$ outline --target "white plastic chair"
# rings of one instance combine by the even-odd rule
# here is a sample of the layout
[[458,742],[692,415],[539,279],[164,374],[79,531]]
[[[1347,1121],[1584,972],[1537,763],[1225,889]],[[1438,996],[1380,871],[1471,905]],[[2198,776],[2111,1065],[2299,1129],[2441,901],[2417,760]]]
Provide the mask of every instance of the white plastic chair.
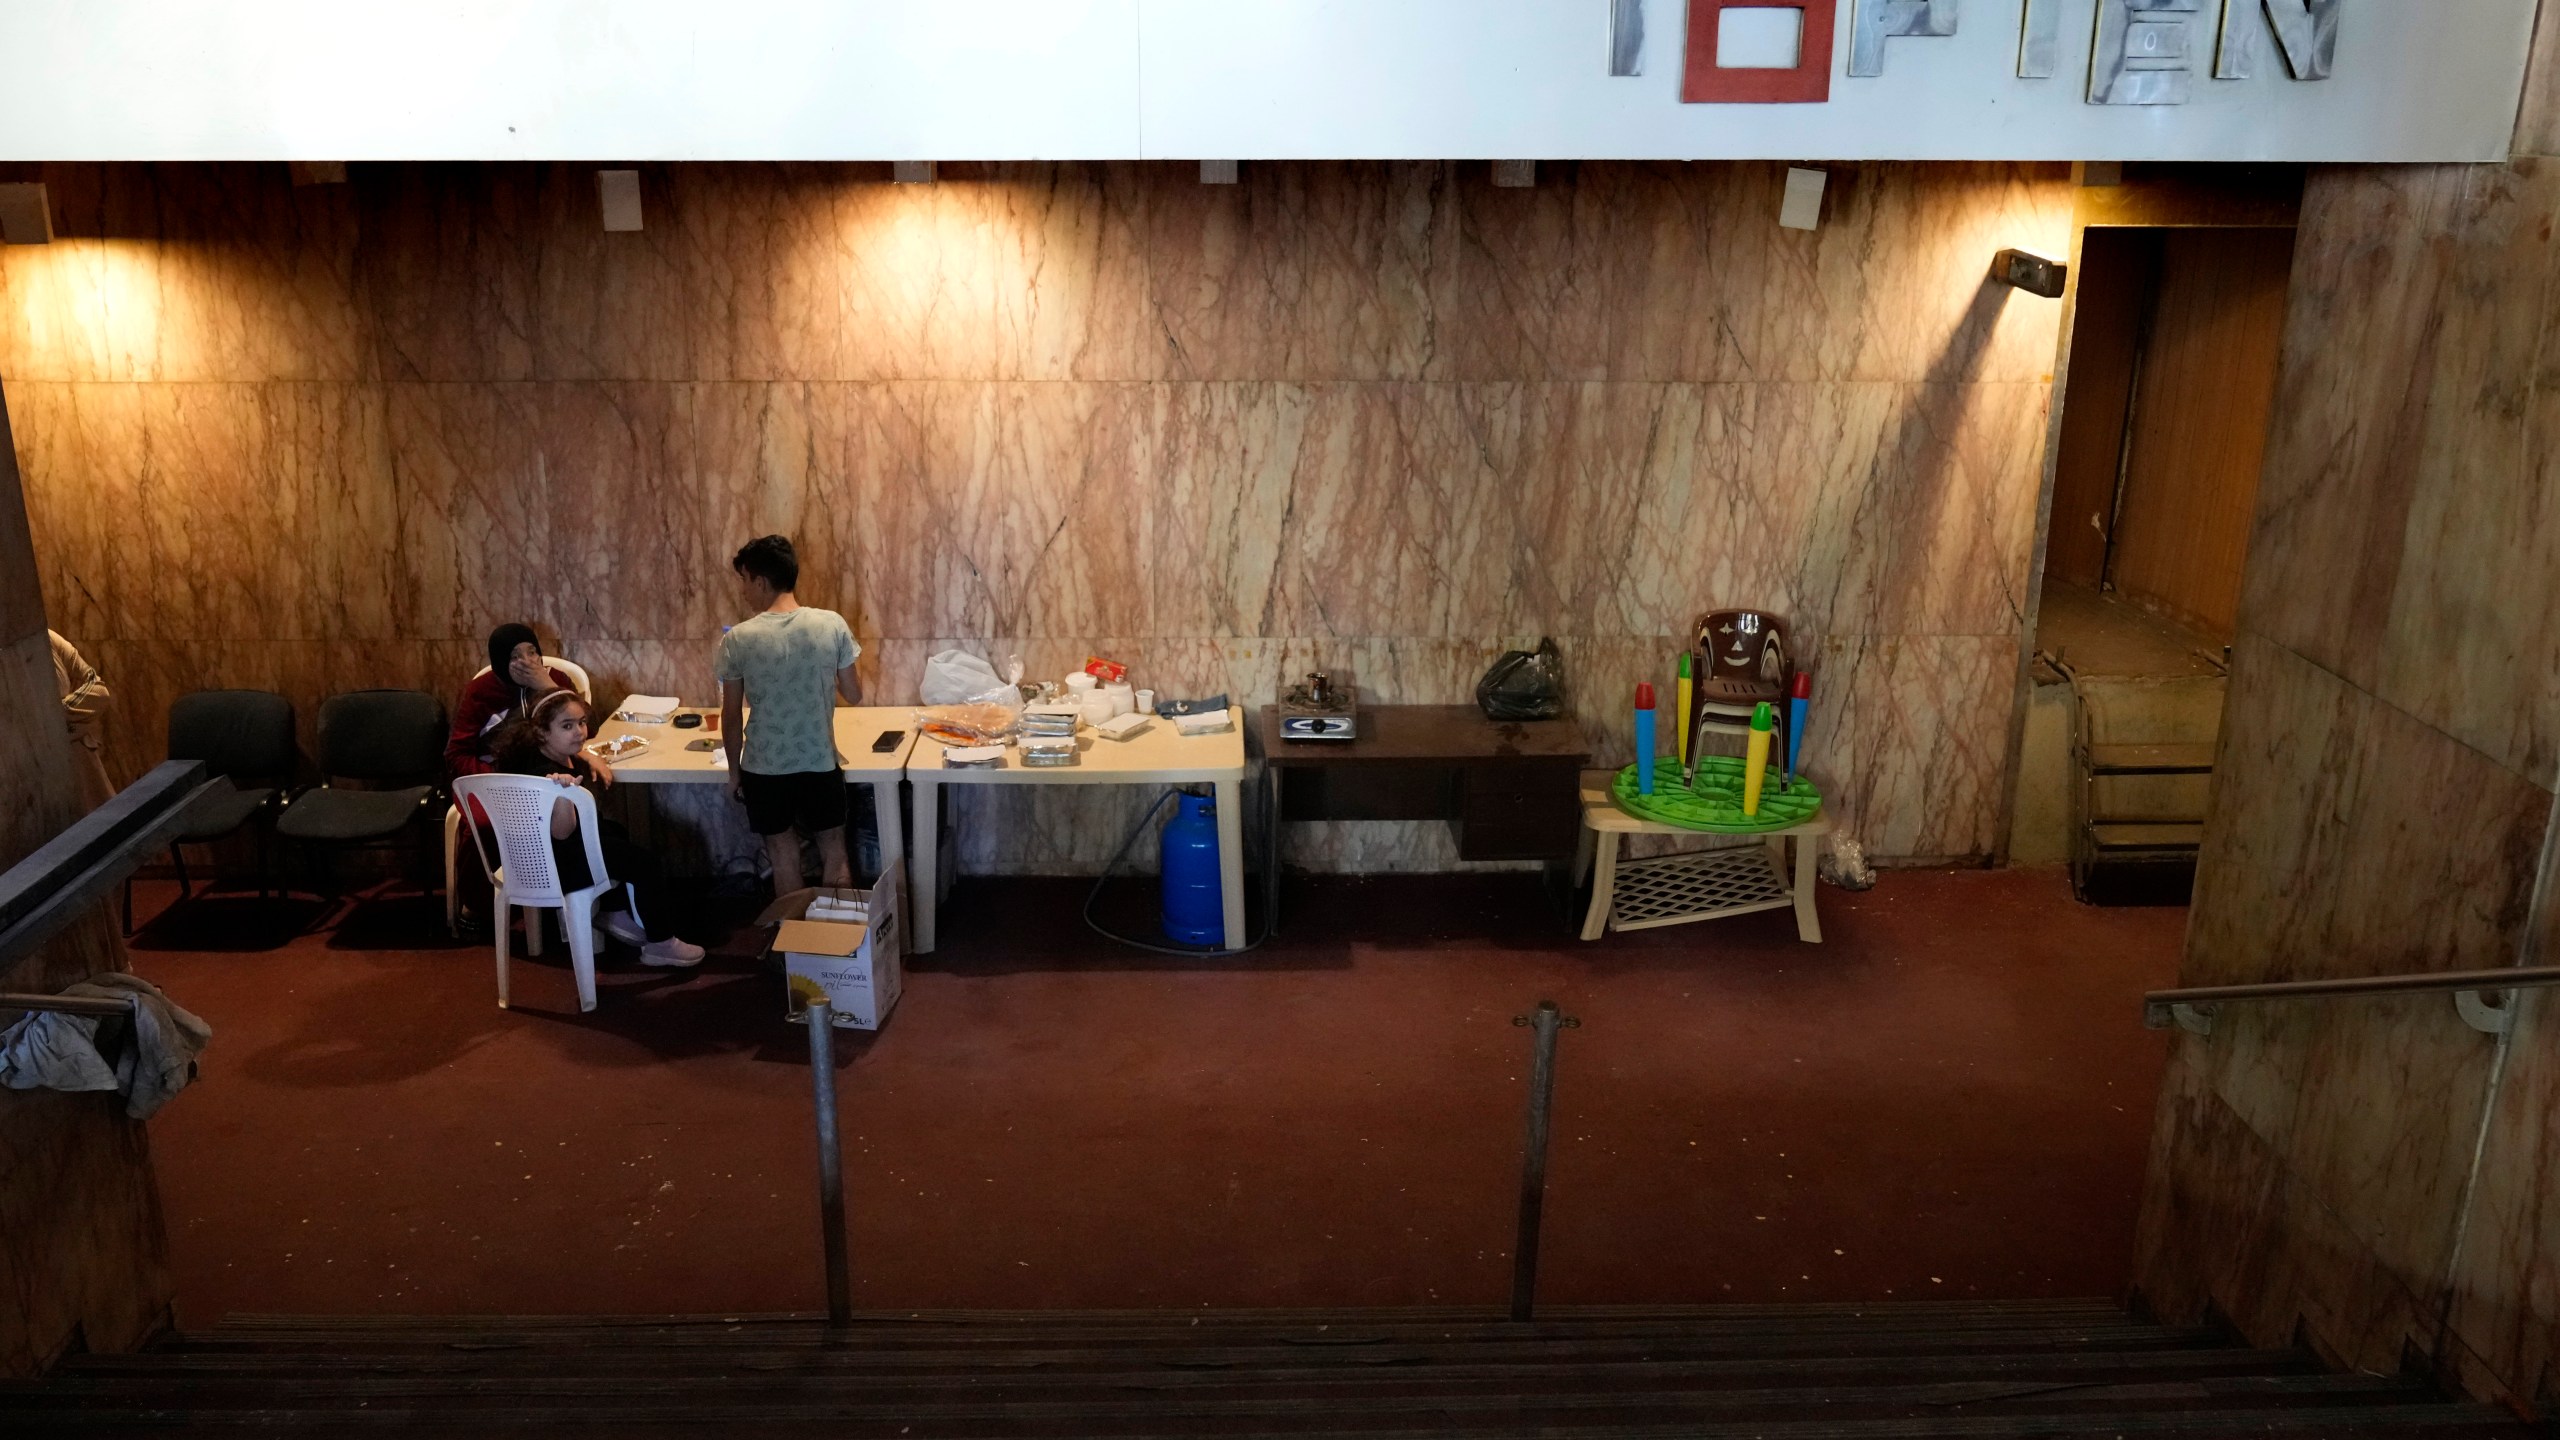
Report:
[[[596,1008],[593,919],[596,898],[620,884],[636,922],[639,918],[636,895],[628,884],[610,878],[600,847],[598,818],[593,796],[582,787],[565,787],[546,777],[505,774],[462,776],[453,781],[457,802],[476,800],[490,824],[472,827],[474,843],[492,879],[497,984],[501,1009],[509,1006],[509,922],[513,908],[560,910],[582,1012]],[[574,807],[593,885],[577,891],[564,891],[553,854],[549,822],[554,802],[566,799]],[[528,953],[539,954],[540,916],[527,914]],[[493,838],[499,851],[493,865],[486,846]]]
[[[458,935],[460,931],[460,905],[456,882],[458,875],[459,835],[462,819],[462,808],[458,804],[448,809],[443,822],[443,847],[448,933]],[[548,655],[541,657],[542,664],[567,676],[581,700],[592,706],[591,682],[588,673],[576,663]],[[471,678],[475,680],[491,672],[491,667],[483,666]],[[529,953],[539,954],[538,947],[529,943]]]

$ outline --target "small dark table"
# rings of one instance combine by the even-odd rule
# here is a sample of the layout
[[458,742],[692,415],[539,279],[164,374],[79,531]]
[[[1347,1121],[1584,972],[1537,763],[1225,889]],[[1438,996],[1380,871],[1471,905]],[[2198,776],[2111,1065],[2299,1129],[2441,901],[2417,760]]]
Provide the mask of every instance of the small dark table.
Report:
[[1451,824],[1461,859],[1570,861],[1576,850],[1580,820],[1580,774],[1591,755],[1578,727],[1570,720],[1495,722],[1469,704],[1362,706],[1355,740],[1346,741],[1286,741],[1280,738],[1277,705],[1261,706],[1255,730],[1265,765],[1264,802],[1267,814],[1266,915],[1276,931],[1284,822],[1319,820],[1446,820]]

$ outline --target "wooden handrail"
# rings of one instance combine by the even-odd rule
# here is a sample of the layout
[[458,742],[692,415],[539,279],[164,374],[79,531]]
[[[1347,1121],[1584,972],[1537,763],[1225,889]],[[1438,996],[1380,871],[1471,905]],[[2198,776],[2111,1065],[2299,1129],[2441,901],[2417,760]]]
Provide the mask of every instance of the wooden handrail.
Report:
[[201,760],[170,760],[157,767],[0,874],[0,973],[55,935],[184,828],[192,806],[228,782],[209,776]]
[[139,997],[120,998],[0,992],[0,1011],[37,1011],[106,1018],[132,1015]]

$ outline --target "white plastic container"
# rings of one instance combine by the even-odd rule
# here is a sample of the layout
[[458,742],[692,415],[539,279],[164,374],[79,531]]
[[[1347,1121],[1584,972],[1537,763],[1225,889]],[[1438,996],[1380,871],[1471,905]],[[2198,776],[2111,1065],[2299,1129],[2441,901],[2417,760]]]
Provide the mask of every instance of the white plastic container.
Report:
[[1126,680],[1102,684],[1098,690],[1111,701],[1112,706],[1111,717],[1133,713],[1136,707],[1133,688]]

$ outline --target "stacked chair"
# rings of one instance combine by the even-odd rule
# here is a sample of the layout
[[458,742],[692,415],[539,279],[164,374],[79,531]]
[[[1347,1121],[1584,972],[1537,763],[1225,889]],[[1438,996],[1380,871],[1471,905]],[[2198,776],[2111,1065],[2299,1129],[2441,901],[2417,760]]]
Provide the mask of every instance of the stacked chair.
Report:
[[321,705],[316,756],[323,783],[296,796],[275,821],[275,831],[313,853],[393,845],[440,807],[446,720],[443,704],[431,694],[405,690],[365,690],[334,695]]
[[[170,854],[179,879],[181,904],[193,896],[182,847],[188,844],[212,844],[248,827],[255,835],[260,898],[270,894],[269,833],[285,789],[293,779],[298,760],[293,705],[283,697],[267,691],[230,689],[193,692],[173,702],[168,719],[168,757],[204,761],[211,776],[227,781],[229,788],[197,803],[185,828],[170,841]],[[123,928],[133,934],[132,885],[128,878],[123,893]]]

